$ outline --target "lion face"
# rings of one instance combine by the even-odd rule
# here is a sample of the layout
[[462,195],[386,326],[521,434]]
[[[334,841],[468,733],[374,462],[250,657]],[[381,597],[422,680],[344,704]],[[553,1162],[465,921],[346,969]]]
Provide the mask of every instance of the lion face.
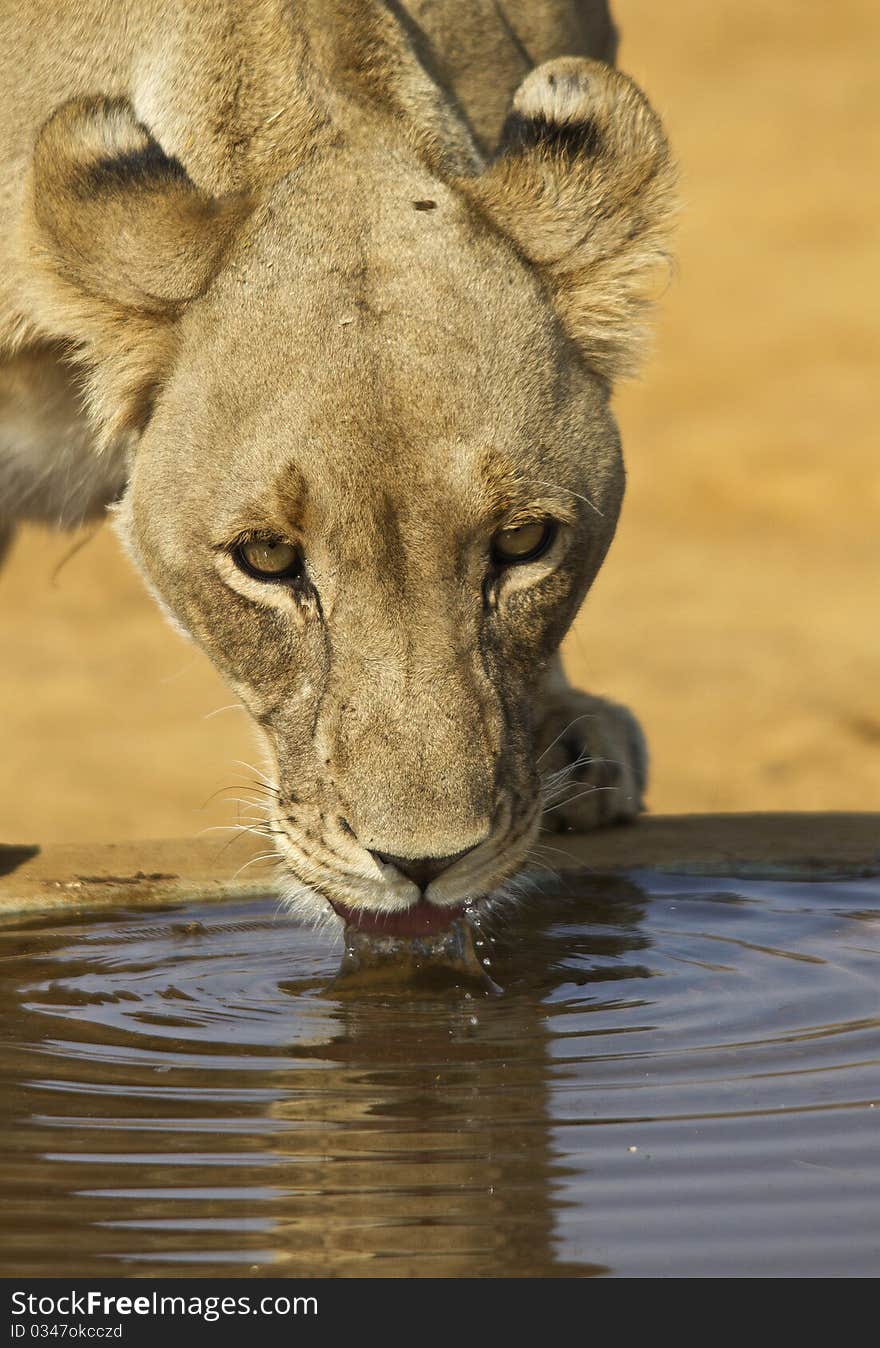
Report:
[[[606,552],[623,490],[618,440],[602,384],[582,362],[533,272],[503,237],[475,223],[465,204],[439,182],[413,181],[377,205],[352,200],[320,221],[320,248],[297,253],[288,240],[306,236],[301,185],[276,194],[269,224],[250,235],[210,295],[195,304],[184,322],[176,367],[139,446],[126,512],[133,550],[168,607],[230,680],[261,728],[277,770],[276,842],[297,876],[342,907],[407,907],[420,894],[416,882],[384,859],[456,858],[429,883],[428,900],[450,906],[487,892],[518,867],[537,827],[540,810],[531,715],[538,681]],[[312,227],[316,193],[307,196]]]
[[557,61],[532,73],[517,96],[500,155],[481,175],[455,176],[421,148],[355,124],[263,189],[217,201],[196,187],[119,101],[86,100],[66,106],[45,127],[35,155],[33,214],[44,285],[33,302],[80,333],[94,419],[106,438],[128,436],[136,448],[119,526],[151,586],[178,624],[201,644],[241,697],[263,734],[275,768],[271,830],[295,881],[328,898],[338,912],[400,913],[424,899],[439,914],[488,892],[519,867],[538,826],[540,812],[534,722],[537,687],[611,541],[624,487],[618,438],[607,401],[612,377],[632,361],[645,267],[656,261],[668,194],[668,155],[655,118],[629,80],[592,62]]

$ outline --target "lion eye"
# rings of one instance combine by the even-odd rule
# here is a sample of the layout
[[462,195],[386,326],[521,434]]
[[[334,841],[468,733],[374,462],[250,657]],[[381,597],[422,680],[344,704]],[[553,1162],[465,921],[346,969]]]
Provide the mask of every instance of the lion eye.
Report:
[[288,580],[301,575],[302,562],[299,550],[291,544],[282,540],[252,540],[238,544],[233,550],[233,558],[240,569],[250,576],[263,580],[276,581]]
[[556,537],[557,527],[554,521],[545,520],[499,531],[492,540],[492,557],[496,563],[509,566],[521,564],[535,560],[546,552]]

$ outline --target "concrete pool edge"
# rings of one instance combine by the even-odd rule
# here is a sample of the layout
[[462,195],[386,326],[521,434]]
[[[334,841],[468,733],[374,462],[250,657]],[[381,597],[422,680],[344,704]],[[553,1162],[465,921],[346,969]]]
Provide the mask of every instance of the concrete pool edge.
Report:
[[[555,835],[545,840],[554,851],[540,854],[560,876],[618,874],[641,869],[681,874],[751,878],[823,879],[880,876],[880,813],[648,815],[633,827],[607,829],[588,835]],[[108,843],[0,846],[0,914],[86,911],[110,907],[157,907],[196,901],[208,902],[265,896],[276,888],[273,864],[254,860],[264,844],[243,835],[230,844],[202,838]]]

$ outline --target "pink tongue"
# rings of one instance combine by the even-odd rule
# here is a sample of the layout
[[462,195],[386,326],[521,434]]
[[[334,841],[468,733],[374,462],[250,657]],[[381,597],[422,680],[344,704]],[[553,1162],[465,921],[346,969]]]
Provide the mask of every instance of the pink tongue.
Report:
[[368,934],[403,938],[427,936],[446,931],[456,919],[460,918],[463,910],[462,906],[446,906],[442,907],[420,900],[417,904],[398,912],[378,912],[366,909],[353,909],[332,900],[334,909],[348,926]]

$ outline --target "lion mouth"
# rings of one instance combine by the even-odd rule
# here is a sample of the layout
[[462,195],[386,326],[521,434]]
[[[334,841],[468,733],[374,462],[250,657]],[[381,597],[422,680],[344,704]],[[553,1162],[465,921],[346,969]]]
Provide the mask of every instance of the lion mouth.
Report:
[[465,910],[465,903],[439,906],[423,899],[407,908],[393,911],[384,911],[361,907],[352,908],[334,899],[330,903],[337,914],[348,926],[369,935],[411,938],[431,936],[447,931],[455,921],[461,918]]

